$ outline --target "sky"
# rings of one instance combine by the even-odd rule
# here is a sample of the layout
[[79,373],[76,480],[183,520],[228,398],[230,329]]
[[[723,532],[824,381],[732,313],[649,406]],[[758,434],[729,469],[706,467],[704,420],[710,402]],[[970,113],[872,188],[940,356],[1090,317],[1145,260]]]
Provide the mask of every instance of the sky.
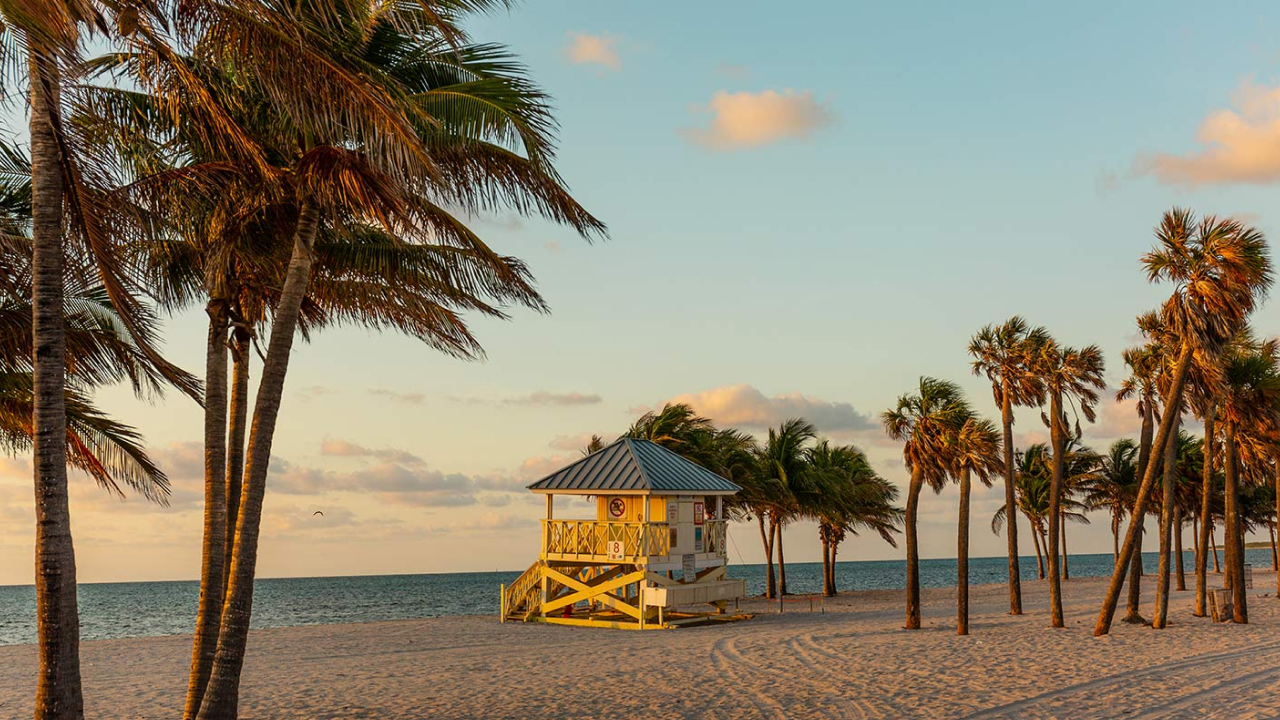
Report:
[[[509,44],[554,99],[560,126],[559,168],[578,199],[609,226],[609,240],[588,244],[566,229],[510,213],[475,219],[491,246],[529,261],[552,313],[514,312],[510,322],[475,318],[471,324],[488,352],[483,363],[452,360],[406,338],[349,328],[332,330],[295,345],[274,448],[258,565],[261,577],[523,569],[536,559],[542,503],[523,486],[575,459],[592,432],[615,437],[641,413],[678,398],[718,422],[758,433],[794,415],[809,417],[827,437],[863,447],[884,477],[905,486],[900,447],[886,439],[877,418],[923,374],[958,381],[979,410],[995,416],[988,384],[970,374],[966,342],[982,326],[1020,313],[1069,345],[1099,344],[1106,353],[1111,390],[1124,375],[1119,352],[1138,341],[1133,319],[1168,293],[1145,282],[1138,264],[1162,212],[1175,205],[1242,219],[1279,238],[1273,199],[1280,174],[1280,8],[1260,2],[1113,4],[807,2],[788,6],[712,1],[664,5],[564,0],[530,3],[467,23],[474,39]],[[201,539],[201,413],[176,392],[149,404],[116,387],[99,393],[100,404],[139,429],[175,487],[169,508],[115,499],[76,476],[71,491],[79,579],[88,582],[197,578]],[[0,458],[0,585],[32,582],[34,519],[29,458]],[[923,557],[954,556],[956,490],[922,500],[920,535]],[[195,309],[167,321],[167,354],[189,370],[202,369],[205,321]],[[999,556],[1005,544],[986,527],[1004,498],[999,488],[975,491],[972,553]],[[1134,408],[1107,402],[1084,441],[1098,449],[1138,429]],[[1109,552],[1108,519],[1096,514],[1092,525],[1069,530],[1072,552]],[[787,559],[816,562],[820,546],[811,524],[787,529]],[[892,559],[905,555],[874,536],[842,545],[841,559]],[[754,525],[731,530],[730,561],[757,562],[763,555]],[[1016,427],[1019,446],[1046,437],[1038,411],[1024,411]],[[1254,317],[1260,334],[1275,335],[1280,314],[1273,300]],[[588,506],[574,502],[556,515],[590,517]]]

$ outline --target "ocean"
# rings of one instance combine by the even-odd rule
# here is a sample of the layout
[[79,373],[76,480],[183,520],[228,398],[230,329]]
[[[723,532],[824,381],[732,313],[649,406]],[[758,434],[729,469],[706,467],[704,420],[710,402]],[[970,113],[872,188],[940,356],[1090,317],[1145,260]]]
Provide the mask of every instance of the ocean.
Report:
[[[499,585],[513,581],[518,571],[406,575],[261,579],[256,582],[252,627],[259,628],[348,623],[475,614],[497,614]],[[191,581],[82,584],[78,590],[83,640],[190,634],[198,598],[198,583]],[[26,644],[36,642],[34,586],[0,586],[0,645]],[[905,562],[900,560],[879,561],[844,561],[837,563],[837,580],[840,590],[902,589],[905,578]],[[789,591],[796,594],[821,591],[821,563],[788,563],[787,568]],[[947,587],[955,585],[956,564],[954,559],[921,560],[921,584],[926,587]],[[1069,566],[1073,578],[1110,575],[1113,561],[1110,554],[1070,555]],[[1002,583],[1007,577],[1005,557],[970,559],[970,581],[974,584]],[[751,595],[764,592],[764,565],[731,565],[729,577],[746,578]],[[1272,560],[1269,548],[1247,549],[1247,559],[1256,568],[1270,568]],[[1023,557],[1021,564],[1024,579],[1036,578],[1035,557]],[[1144,568],[1154,574],[1158,553],[1145,553]],[[1185,553],[1188,573],[1193,569],[1192,553]]]

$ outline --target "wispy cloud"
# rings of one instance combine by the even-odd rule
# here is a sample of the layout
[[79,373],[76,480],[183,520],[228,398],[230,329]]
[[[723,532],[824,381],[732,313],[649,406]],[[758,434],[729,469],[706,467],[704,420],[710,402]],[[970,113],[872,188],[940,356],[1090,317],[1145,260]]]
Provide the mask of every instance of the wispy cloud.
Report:
[[341,439],[324,439],[321,445],[321,455],[335,457],[347,457],[372,458],[409,465],[424,464],[422,458],[408,451],[396,448],[369,448],[362,445]]
[[733,150],[760,147],[786,140],[807,139],[819,130],[832,124],[835,118],[826,103],[817,101],[812,92],[782,91],[769,90],[757,93],[745,92],[731,93],[719,90],[707,105],[696,107],[697,112],[711,114],[710,124],[706,127],[690,128],[681,131],[684,136],[693,143],[717,150]]
[[611,70],[616,70],[622,65],[616,49],[617,39],[606,32],[597,34],[568,33],[569,43],[563,52],[572,64],[595,65]]
[[383,397],[393,402],[408,404],[419,405],[423,404],[425,400],[424,394],[420,392],[404,392],[381,388],[372,388],[367,391],[371,395]]
[[1154,175],[1160,182],[1171,185],[1196,186],[1215,184],[1269,184],[1280,182],[1280,87],[1270,88],[1248,81],[1234,94],[1231,109],[1222,109],[1209,114],[1202,122],[1195,138],[1201,149],[1184,154],[1159,153],[1140,155],[1134,163],[1134,173]]
[[516,396],[494,399],[470,396],[453,395],[448,398],[455,402],[474,405],[533,406],[558,407],[567,407],[599,404],[603,401],[600,395],[591,393],[535,391],[527,395]]
[[598,404],[602,402],[601,396],[597,394],[590,394],[573,392],[561,393],[538,391],[525,396],[505,398],[502,402],[507,405],[562,406],[574,406]]

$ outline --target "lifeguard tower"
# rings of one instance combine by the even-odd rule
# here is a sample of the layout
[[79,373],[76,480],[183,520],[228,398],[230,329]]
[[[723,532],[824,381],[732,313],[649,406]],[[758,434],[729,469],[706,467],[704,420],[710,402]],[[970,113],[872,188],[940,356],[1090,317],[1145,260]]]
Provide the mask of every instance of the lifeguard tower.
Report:
[[[741,487],[650,441],[624,438],[528,486],[534,493],[546,495],[546,517],[542,522],[540,559],[501,592],[501,619],[629,629],[671,628],[693,623],[733,619],[724,614],[728,602],[745,595],[745,581],[726,579],[726,523],[722,500],[739,492]],[[555,498],[566,495],[595,498],[595,519],[556,519]],[[702,605],[708,606],[705,613],[690,610]]]

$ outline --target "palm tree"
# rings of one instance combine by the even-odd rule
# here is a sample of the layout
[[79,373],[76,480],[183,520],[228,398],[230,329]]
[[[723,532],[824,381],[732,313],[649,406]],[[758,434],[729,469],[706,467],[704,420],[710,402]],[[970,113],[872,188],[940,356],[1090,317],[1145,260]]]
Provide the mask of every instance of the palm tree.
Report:
[[899,397],[895,407],[882,413],[882,423],[891,439],[904,442],[903,461],[911,476],[905,513],[905,527],[907,558],[906,599],[906,629],[920,628],[920,596],[917,524],[920,491],[927,482],[937,492],[944,486],[950,471],[944,440],[948,433],[963,425],[972,412],[958,385],[952,382],[921,376],[917,391]]
[[1053,627],[1064,627],[1061,596],[1060,549],[1062,522],[1061,509],[1067,459],[1068,442],[1072,435],[1066,409],[1071,404],[1089,423],[1095,420],[1095,406],[1099,399],[1099,391],[1105,388],[1103,356],[1097,345],[1078,349],[1062,346],[1051,340],[1038,347],[1032,366],[1044,383],[1049,403],[1048,419],[1052,446],[1052,474],[1051,478],[1047,558],[1051,601],[1051,622]]
[[[446,203],[470,212],[513,205],[520,212],[536,212],[590,235],[604,228],[568,197],[551,166],[551,117],[545,101],[505,56],[491,47],[469,46],[453,24],[458,12],[436,13],[428,7],[338,3],[324,7],[260,5],[221,24],[205,24],[192,44],[195,56],[211,67],[233,67],[239,75],[235,89],[253,117],[231,117],[267,150],[269,191],[243,213],[273,229],[271,237],[279,239],[285,227],[292,236],[288,268],[270,313],[272,323],[250,432],[229,580],[219,622],[217,648],[198,716],[205,720],[233,716],[248,623],[262,501],[271,443],[295,331],[304,326],[307,294],[315,269],[317,239],[334,228],[373,223],[403,240],[490,253],[467,228],[440,209]],[[273,118],[265,128],[251,122],[263,116]],[[213,528],[210,546],[226,535]],[[193,675],[198,676],[202,662],[193,658]],[[213,583],[218,573],[206,572],[206,582]],[[471,3],[468,9],[482,9],[488,3]],[[209,482],[217,482],[217,470],[209,472]]]
[[987,487],[991,487],[991,475],[1001,472],[1000,435],[993,422],[975,416],[967,418],[961,426],[944,436],[944,445],[948,453],[953,475],[958,479],[960,492],[957,555],[958,586],[957,595],[957,635],[967,635],[969,630],[969,579],[968,574],[971,476],[975,475]]
[[[1262,233],[1237,221],[1206,217],[1197,224],[1189,211],[1178,209],[1166,213],[1156,233],[1158,246],[1142,258],[1149,281],[1168,280],[1175,284],[1174,291],[1158,313],[1178,339],[1177,356],[1169,381],[1166,404],[1153,447],[1163,447],[1173,429],[1173,415],[1181,405],[1183,389],[1194,354],[1213,356],[1235,334],[1270,285],[1272,274],[1266,241]],[[1139,528],[1131,522],[1121,554],[1121,563],[1115,568],[1095,626],[1095,636],[1108,633],[1124,578],[1123,566],[1128,564],[1136,551]],[[1155,477],[1153,462],[1145,468],[1135,504],[1135,517],[1143,516]]]
[[1120,439],[1111,445],[1106,455],[1101,458],[1099,470],[1084,488],[1083,506],[1091,510],[1099,509],[1108,511],[1113,539],[1113,556],[1119,557],[1119,529],[1130,507],[1137,488],[1137,446],[1132,439]]
[[776,546],[778,557],[778,591],[780,597],[787,594],[783,537],[784,526],[801,516],[805,507],[816,503],[820,490],[810,470],[808,453],[818,436],[814,425],[800,418],[785,420],[777,429],[770,429],[766,440],[759,450],[758,459],[760,470],[779,490],[779,500],[770,512],[771,543]]
[[903,511],[893,505],[897,495],[897,488],[874,472],[864,453],[853,446],[834,446],[824,438],[808,450],[809,474],[818,491],[810,495],[804,513],[819,522],[819,537],[823,545],[823,595],[834,596],[838,593],[835,572],[838,547],[850,533],[856,535],[863,529],[875,531],[892,546],[896,547],[896,538]]
[[[1015,500],[1013,508],[1027,518],[1032,533],[1033,545],[1037,560],[1037,575],[1042,579],[1046,577],[1044,558],[1042,548],[1046,540],[1046,519],[1048,515],[1051,475],[1048,445],[1038,443],[1016,453]],[[1016,515],[1010,516],[1007,503],[999,508],[993,516],[991,524],[993,533],[998,535],[1006,522],[1016,522]]]
[[[1240,480],[1241,460],[1237,441],[1241,433],[1252,433],[1258,436],[1274,436],[1274,430],[1280,422],[1280,345],[1274,339],[1261,343],[1240,343],[1223,356],[1224,389],[1220,409],[1224,437],[1225,509],[1224,545],[1227,549],[1228,576],[1233,596],[1233,620],[1238,623],[1248,623],[1247,600],[1243,579],[1244,563],[1243,537],[1245,532],[1241,508]],[[1259,461],[1254,466],[1263,465],[1265,461]]]
[[[1006,505],[1014,505],[1015,468],[1012,429],[1014,421],[1013,408],[1020,406],[1037,406],[1042,404],[1044,389],[1039,377],[1029,369],[1028,362],[1036,346],[1046,341],[1049,336],[1043,327],[1031,328],[1023,318],[1015,316],[999,325],[988,325],[971,339],[968,351],[974,358],[972,363],[974,375],[984,375],[991,381],[996,405],[1000,407],[1004,455],[1005,499]],[[1006,535],[1010,602],[1010,614],[1019,616],[1022,612],[1017,523],[1009,523]]]
[[624,433],[625,437],[649,440],[689,459],[702,464],[704,451],[708,446],[707,440],[716,431],[710,419],[698,415],[690,405],[685,403],[668,403],[659,411],[645,413]]
[[[1136,409],[1142,419],[1139,440],[1135,482],[1130,499],[1130,509],[1134,505],[1141,480],[1151,459],[1156,414],[1158,410],[1159,397],[1157,381],[1164,349],[1156,343],[1148,342],[1145,346],[1126,349],[1122,355],[1129,372],[1116,394],[1117,401],[1137,399]],[[1128,592],[1126,614],[1122,621],[1133,624],[1145,624],[1140,610],[1142,566],[1142,547],[1145,516],[1131,516],[1131,523],[1136,523],[1137,533],[1137,548],[1129,565]]]

